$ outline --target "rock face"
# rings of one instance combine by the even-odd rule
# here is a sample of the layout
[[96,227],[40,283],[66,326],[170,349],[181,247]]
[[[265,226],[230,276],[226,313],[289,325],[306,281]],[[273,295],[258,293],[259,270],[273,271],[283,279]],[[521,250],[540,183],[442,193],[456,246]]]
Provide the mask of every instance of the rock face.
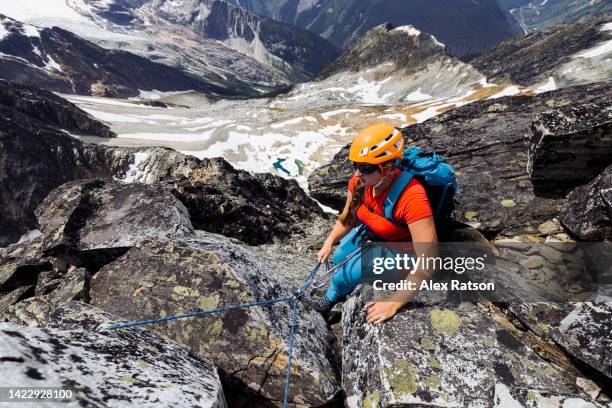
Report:
[[411,1],[409,8],[402,0],[334,0],[300,1],[283,0],[279,1],[254,0],[247,2],[232,0],[231,2],[247,8],[259,14],[295,24],[320,34],[343,48],[347,48],[356,41],[367,31],[376,26],[386,22],[396,25],[412,24],[419,29],[433,34],[448,46],[451,54],[461,56],[481,52],[494,46],[499,42],[514,35],[514,31],[495,1],[478,1],[480,2],[441,0],[431,2],[423,0]]
[[[31,326],[45,327],[56,308],[73,300],[89,301],[118,316],[116,320],[136,320],[265,300],[292,295],[295,289],[278,279],[252,254],[230,239],[193,230],[185,206],[160,184],[126,184],[108,180],[82,180],[67,183],[52,191],[36,211],[43,234],[36,239],[3,249],[0,253],[0,319]],[[177,341],[187,344],[200,355],[212,358],[222,369],[224,381],[233,392],[232,407],[253,398],[265,406],[278,405],[282,401],[287,361],[286,342],[289,334],[290,305],[286,302],[197,319],[173,321],[156,327]],[[336,342],[322,318],[299,303],[297,307],[299,318],[294,345],[294,361],[289,400],[296,404],[318,406],[335,402],[339,395]],[[266,176],[260,176],[262,185],[282,189]]]
[[551,338],[573,356],[589,366],[594,368],[609,381],[612,377],[612,357],[610,353],[612,349],[612,339],[610,333],[612,333],[612,308],[609,303],[583,303],[570,313],[551,334]]
[[592,180],[605,168],[612,163],[612,109],[609,104],[611,98],[603,98],[595,103],[569,106],[542,113],[535,116],[532,126],[533,133],[530,142],[527,170],[535,189],[539,191],[554,190],[566,191],[575,186],[585,184]]
[[252,176],[247,172],[235,169],[221,158],[203,160],[197,168],[188,177],[175,182],[172,191],[189,210],[193,224],[197,228],[237,238],[252,245],[271,242],[276,239],[285,239],[297,235],[310,236],[322,233],[329,223],[329,218],[314,201],[310,199],[294,180],[288,180],[265,173]]
[[568,194],[560,215],[560,219],[564,226],[576,236],[585,241],[593,241],[612,240],[612,165],[603,171],[600,175],[591,182],[584,186],[580,186],[576,188]]
[[[292,288],[276,279],[250,254],[221,236],[202,234],[198,238],[143,244],[130,250],[116,261],[105,266],[92,278],[91,291],[92,303],[112,313],[117,313],[130,320],[142,320],[188,312],[247,303],[291,295]],[[232,394],[230,404],[237,407],[244,397],[276,404],[282,401],[287,358],[286,341],[289,335],[290,309],[287,301],[266,306],[261,306],[203,317],[177,320],[159,324],[155,328],[173,339],[189,346],[199,355],[210,359],[221,368],[224,381],[244,395]],[[296,329],[290,390],[290,402],[310,406],[320,406],[333,400],[339,391],[335,366],[336,353],[334,339],[320,315],[298,304],[299,322]]]
[[371,297],[371,291],[364,287],[345,304],[343,314],[343,371],[342,381],[349,407],[391,407],[409,405],[458,406],[503,406],[510,396],[529,390],[535,394],[551,392],[563,395],[565,399],[578,398],[586,401],[591,400],[576,387],[574,375],[544,360],[512,333],[496,323],[475,305],[466,302],[453,307],[409,306],[383,325],[368,325],[365,320],[365,304]]
[[0,23],[8,33],[0,41],[0,67],[2,78],[20,83],[54,91],[84,95],[97,95],[109,97],[126,97],[139,95],[139,90],[150,90],[168,91],[193,90],[227,96],[237,95],[224,88],[183,72],[176,68],[158,63],[125,51],[105,49],[81,38],[74,34],[58,27],[48,28],[40,28],[18,22],[0,15]]
[[52,191],[35,211],[42,230],[42,245],[41,250],[47,253],[55,253],[68,250],[87,251],[99,249],[128,248],[144,240],[151,239],[162,239],[168,236],[184,236],[194,233],[186,208],[171,194],[163,190],[159,185],[123,184],[115,181],[93,180],[85,180],[67,183]]
[[[210,362],[194,355],[187,347],[162,339],[158,333],[147,329],[124,331],[96,331],[100,325],[114,321],[118,318],[84,303],[74,302],[57,310],[46,329],[26,327],[9,323],[0,323],[0,371],[5,386],[20,387],[59,387],[73,391],[72,404],[95,407],[109,407],[123,405],[158,405],[197,406],[219,408],[226,406],[223,392],[216,367]],[[48,406],[65,406],[65,403],[55,402]]]
[[11,132],[13,126],[33,127],[46,125],[46,127],[61,129],[77,134],[105,137],[115,137],[114,133],[105,125],[94,119],[75,105],[52,93],[35,88],[16,84],[8,81],[0,80],[0,109],[2,113],[3,126],[0,128],[5,132]]
[[166,237],[192,235],[194,231],[185,208],[174,196],[157,185],[134,184],[130,185],[108,180],[85,180],[66,183],[50,193],[36,211],[42,235],[34,241],[7,248],[1,256],[0,271],[0,293],[6,294],[0,306],[0,315],[9,320],[34,326],[43,326],[54,308],[71,300],[89,301],[89,284],[92,273],[124,254],[131,246],[148,239],[162,239]]
[[106,126],[94,120],[73,105],[51,93],[0,81],[0,188],[0,247],[16,241],[22,235],[37,226],[33,211],[50,190],[69,180],[79,178],[110,175],[112,170],[103,162],[105,149],[91,146],[85,147],[80,141],[67,135],[60,128],[70,132],[109,136],[113,135]]
[[[449,163],[456,169],[459,188],[456,205],[455,219],[476,227],[486,233],[533,231],[541,224],[557,216],[562,204],[561,198],[551,198],[538,195],[526,171],[531,128],[534,115],[551,109],[580,103],[604,106],[609,105],[610,83],[600,83],[573,87],[534,96],[505,97],[489,101],[476,102],[444,113],[425,122],[404,128],[407,142],[428,150],[432,149],[447,156]],[[352,171],[347,159],[348,145],[336,155],[334,161],[312,173],[309,179],[309,188],[311,195],[327,205],[340,209],[345,201],[346,187]],[[595,123],[594,135],[599,132]]]
[[527,86],[538,86],[553,79],[554,86],[563,87],[591,82],[603,81],[612,79],[606,60],[610,54],[593,52],[592,57],[587,52],[601,46],[612,38],[611,31],[604,29],[605,24],[612,21],[612,13],[589,16],[575,23],[562,23],[542,31],[535,32],[523,37],[504,41],[495,48],[471,60],[470,63],[490,80],[502,83],[510,82]]
[[405,30],[395,27],[389,23],[385,23],[371,29],[337,59],[327,66],[316,79],[321,80],[340,72],[347,71],[358,71],[375,67],[385,62],[389,62],[389,56],[392,55],[395,64],[406,69],[406,73],[413,73],[433,62],[438,58],[446,56],[444,46],[437,41],[431,34],[421,32],[412,27],[412,34],[407,25]]

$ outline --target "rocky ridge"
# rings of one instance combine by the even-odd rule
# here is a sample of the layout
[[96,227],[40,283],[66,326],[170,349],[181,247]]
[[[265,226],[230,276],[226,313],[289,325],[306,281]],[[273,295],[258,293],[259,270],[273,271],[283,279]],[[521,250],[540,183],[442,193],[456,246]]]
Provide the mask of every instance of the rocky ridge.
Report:
[[307,106],[311,109],[318,107],[346,106],[349,101],[351,105],[387,105],[415,103],[432,99],[455,98],[457,103],[461,101],[460,95],[468,95],[486,84],[485,78],[477,71],[470,66],[447,54],[444,45],[440,43],[430,34],[423,33],[411,26],[395,27],[388,22],[373,28],[332,63],[313,81],[295,86],[290,92],[275,99],[271,106],[286,109],[302,109]]
[[197,76],[185,73],[176,68],[155,62],[126,51],[105,49],[81,38],[70,32],[58,27],[42,28],[24,24],[4,16],[0,15],[0,21],[6,34],[0,40],[0,68],[4,79],[53,91],[70,94],[95,95],[110,97],[124,97],[139,96],[140,90],[149,91],[183,91],[192,90],[222,96],[235,96],[245,94],[234,85],[228,83],[220,85]]
[[[161,0],[140,1],[135,3],[111,4],[96,0],[81,0],[70,3],[72,8],[87,18],[95,21],[104,20],[111,30],[122,32],[142,30],[163,35],[172,31],[171,27],[191,33],[205,40],[219,41],[227,47],[249,57],[283,75],[286,81],[301,82],[318,73],[326,64],[337,56],[338,50],[334,45],[314,33],[291,25],[266,18],[219,0],[196,1],[190,0],[177,4]],[[168,52],[162,53],[143,50],[132,50],[140,55],[172,55]]]
[[[168,192],[165,196],[156,185],[127,186],[114,182],[84,180],[65,184],[50,193],[37,211],[42,236],[6,249],[2,254],[0,290],[3,294],[3,320],[47,328],[55,308],[72,300],[85,300],[126,320],[144,320],[195,311],[290,296],[294,289],[274,277],[244,245],[225,237],[193,230],[184,206]],[[266,407],[281,400],[287,360],[285,342],[288,336],[290,314],[288,302],[216,315],[212,320],[205,318],[169,322],[155,328],[176,341],[189,346],[197,355],[211,359],[220,367],[224,386],[234,391],[228,396],[231,406],[257,400]],[[296,333],[291,401],[304,405],[323,405],[337,399],[336,347],[334,338],[319,315],[299,304],[300,322]]]
[[493,49],[469,61],[477,70],[487,76],[488,80],[500,83],[512,83],[534,87],[544,86],[554,89],[584,83],[610,80],[609,62],[610,52],[604,45],[612,41],[612,33],[611,29],[612,13],[588,15],[575,23],[562,23],[520,38],[506,40]]
[[515,35],[515,31],[494,0],[476,2],[464,1],[412,1],[409,8],[403,1],[397,0],[390,1],[338,0],[306,0],[296,1],[284,0],[276,1],[254,0],[246,2],[238,0],[228,0],[228,2],[275,19],[295,24],[317,33],[343,48],[347,49],[369,30],[385,22],[398,26],[409,24],[419,29],[433,34],[448,46],[451,53],[457,57],[481,52],[496,45],[500,41]]

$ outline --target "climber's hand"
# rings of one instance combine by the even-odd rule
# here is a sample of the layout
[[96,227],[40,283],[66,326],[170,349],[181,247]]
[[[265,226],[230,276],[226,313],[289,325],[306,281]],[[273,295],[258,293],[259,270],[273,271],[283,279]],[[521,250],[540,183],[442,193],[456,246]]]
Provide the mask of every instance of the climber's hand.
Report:
[[329,256],[331,254],[333,245],[332,243],[327,243],[326,241],[322,247],[317,254],[317,259],[322,262],[326,260]]
[[401,302],[391,301],[372,301],[367,304],[366,307],[368,309],[367,320],[368,323],[376,324],[381,323],[395,315],[402,305]]

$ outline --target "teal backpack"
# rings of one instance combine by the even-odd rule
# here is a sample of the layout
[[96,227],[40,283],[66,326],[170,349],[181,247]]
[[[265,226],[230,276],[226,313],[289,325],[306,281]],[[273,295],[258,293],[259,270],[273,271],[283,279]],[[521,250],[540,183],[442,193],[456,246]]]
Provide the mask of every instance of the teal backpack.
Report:
[[439,240],[446,238],[454,206],[454,195],[458,188],[453,168],[447,163],[445,157],[433,152],[425,152],[416,147],[408,147],[403,151],[403,156],[397,163],[402,172],[395,181],[384,200],[384,214],[386,219],[393,220],[393,209],[399,197],[414,176],[424,187],[427,193],[432,210]]

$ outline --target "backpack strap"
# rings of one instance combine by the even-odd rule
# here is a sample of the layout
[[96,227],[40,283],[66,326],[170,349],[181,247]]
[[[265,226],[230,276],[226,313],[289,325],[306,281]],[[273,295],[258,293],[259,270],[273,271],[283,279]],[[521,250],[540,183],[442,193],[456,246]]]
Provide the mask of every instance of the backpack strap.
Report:
[[385,219],[393,220],[393,210],[396,203],[399,197],[413,178],[413,173],[409,171],[403,170],[394,182],[391,188],[387,194],[385,198],[383,206]]

